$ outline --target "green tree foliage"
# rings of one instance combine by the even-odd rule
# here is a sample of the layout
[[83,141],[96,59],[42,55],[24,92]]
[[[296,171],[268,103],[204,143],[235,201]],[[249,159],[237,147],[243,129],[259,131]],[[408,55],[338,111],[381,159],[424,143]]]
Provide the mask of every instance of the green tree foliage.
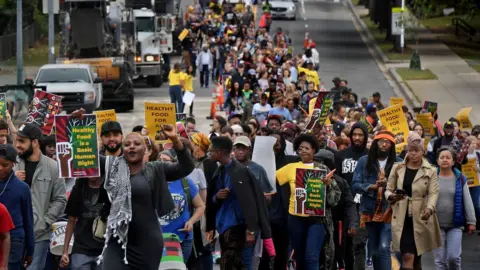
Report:
[[434,17],[443,16],[443,8],[454,8],[457,15],[464,15],[470,19],[475,18],[480,18],[480,9],[478,5],[477,0],[412,0],[408,2],[410,7],[414,13],[417,18],[430,18]]
[[[0,35],[8,34],[16,32],[16,11],[17,0],[0,0]],[[33,23],[37,23],[40,29],[46,28],[46,22],[45,15],[42,14],[41,10],[42,0],[23,0],[23,21],[24,27]]]

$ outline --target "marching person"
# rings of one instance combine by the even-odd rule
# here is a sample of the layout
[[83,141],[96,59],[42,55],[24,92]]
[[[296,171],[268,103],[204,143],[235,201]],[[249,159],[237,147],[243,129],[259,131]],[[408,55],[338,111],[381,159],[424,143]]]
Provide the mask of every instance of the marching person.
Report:
[[402,269],[406,270],[413,269],[421,269],[421,261],[419,256],[425,253],[441,246],[440,230],[436,212],[437,201],[439,197],[438,181],[436,168],[429,163],[427,159],[423,157],[423,151],[424,145],[420,136],[415,132],[411,132],[407,140],[407,155],[404,161],[395,164],[392,168],[389,178],[385,196],[391,204],[393,218],[391,219],[392,235],[392,250],[401,252],[402,258]]

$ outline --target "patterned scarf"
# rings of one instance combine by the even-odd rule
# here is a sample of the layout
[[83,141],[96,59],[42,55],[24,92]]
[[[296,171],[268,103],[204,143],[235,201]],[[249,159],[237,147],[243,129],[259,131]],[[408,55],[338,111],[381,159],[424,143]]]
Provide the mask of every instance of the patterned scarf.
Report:
[[99,258],[99,263],[101,263],[103,259],[103,254],[107,247],[109,241],[112,236],[118,239],[118,243],[122,245],[122,249],[124,249],[125,255],[123,260],[125,264],[128,264],[127,257],[127,248],[129,224],[132,218],[131,190],[130,175],[130,171],[126,160],[122,157],[107,157],[106,162],[106,169],[105,186],[109,199],[111,202],[111,207],[107,222],[105,238],[105,246]]

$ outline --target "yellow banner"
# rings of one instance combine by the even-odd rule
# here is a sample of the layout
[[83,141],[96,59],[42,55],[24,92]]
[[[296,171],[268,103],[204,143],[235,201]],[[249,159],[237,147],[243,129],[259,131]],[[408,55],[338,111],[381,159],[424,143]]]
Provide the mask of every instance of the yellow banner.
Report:
[[458,119],[460,123],[460,130],[465,131],[470,131],[472,128],[472,123],[470,122],[469,115],[472,109],[472,107],[466,107],[468,108],[464,108],[459,111],[456,116],[456,119]]
[[387,130],[391,132],[395,135],[396,143],[396,149],[397,153],[401,152],[406,144],[406,140],[409,134],[409,130],[406,118],[403,112],[401,103],[396,105],[386,108],[382,110],[378,111],[377,116],[378,114],[382,126],[385,126]]
[[431,114],[432,113],[424,113],[422,114],[417,114],[416,117],[417,122],[423,126],[424,130],[424,135],[428,135],[433,136],[435,135],[435,132],[433,122],[433,118]]
[[150,138],[156,142],[161,144],[166,143],[169,141],[163,132],[163,125],[176,125],[176,115],[175,104],[166,104],[145,102],[145,122]]
[[469,187],[471,187],[480,186],[478,174],[476,170],[476,166],[477,166],[475,158],[469,158],[467,163],[466,164],[462,164],[462,174],[464,174],[467,179]]
[[183,29],[179,36],[178,37],[179,40],[182,41],[183,41],[188,34],[189,33],[188,29]]
[[97,127],[98,134],[100,137],[101,131],[102,124],[108,121],[117,121],[117,118],[115,110],[111,109],[113,110],[108,110],[96,111],[92,112],[96,115]]
[[404,99],[400,97],[390,97],[390,106],[393,106],[399,104],[403,106],[404,102]]

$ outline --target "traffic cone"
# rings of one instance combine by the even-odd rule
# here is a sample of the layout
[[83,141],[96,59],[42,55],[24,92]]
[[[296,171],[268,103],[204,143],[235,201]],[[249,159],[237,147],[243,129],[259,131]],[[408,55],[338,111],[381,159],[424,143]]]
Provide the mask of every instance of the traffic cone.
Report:
[[210,111],[210,115],[205,118],[208,120],[213,120],[214,116],[215,118],[216,113],[217,97],[216,90],[213,90],[212,93],[212,99]]
[[216,97],[217,103],[221,109],[222,107],[223,109],[223,105],[225,101],[223,92],[225,91],[220,83],[218,83],[216,89]]

